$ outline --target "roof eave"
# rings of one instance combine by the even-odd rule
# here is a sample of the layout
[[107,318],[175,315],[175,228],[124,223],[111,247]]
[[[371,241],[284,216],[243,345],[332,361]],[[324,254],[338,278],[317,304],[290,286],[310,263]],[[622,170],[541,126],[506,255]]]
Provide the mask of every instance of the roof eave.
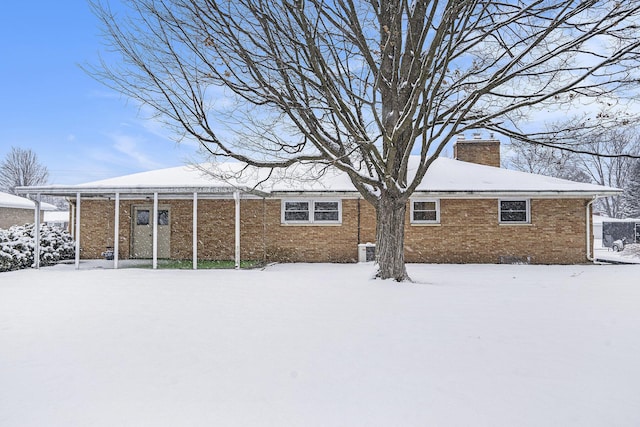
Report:
[[414,196],[446,198],[498,198],[502,197],[557,198],[587,198],[615,196],[621,194],[622,190],[609,190],[595,191],[589,190],[579,191],[573,190],[569,191],[557,190],[498,190],[466,191],[440,190],[442,191],[418,191],[414,192]]
[[16,191],[21,194],[30,195],[35,195],[39,194],[53,196],[74,197],[79,193],[83,196],[101,196],[114,194],[131,195],[147,195],[156,193],[165,195],[168,194],[180,195],[197,193],[204,194],[230,195],[238,191],[263,197],[267,197],[269,194],[263,191],[247,188],[226,187],[188,186],[177,186],[173,187],[161,186],[124,186],[102,187],[76,186],[36,186],[32,187],[17,187]]

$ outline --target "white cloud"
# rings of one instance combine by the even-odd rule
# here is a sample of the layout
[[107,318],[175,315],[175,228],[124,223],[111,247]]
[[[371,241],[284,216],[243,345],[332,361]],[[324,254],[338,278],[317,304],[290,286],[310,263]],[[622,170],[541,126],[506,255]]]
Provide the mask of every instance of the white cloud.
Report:
[[113,148],[118,152],[125,155],[127,159],[132,160],[136,163],[136,166],[147,170],[161,168],[162,164],[154,160],[146,154],[140,149],[139,144],[145,142],[129,135],[119,134],[112,134],[108,136],[114,141]]

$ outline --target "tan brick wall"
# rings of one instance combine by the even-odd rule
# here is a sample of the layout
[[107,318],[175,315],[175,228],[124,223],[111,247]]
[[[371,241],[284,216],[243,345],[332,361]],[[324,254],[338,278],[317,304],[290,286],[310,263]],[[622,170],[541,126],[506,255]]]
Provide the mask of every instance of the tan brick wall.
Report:
[[500,167],[500,144],[498,140],[459,140],[454,145],[454,157],[458,160],[496,167]]
[[376,215],[375,208],[368,202],[362,199],[360,202],[361,222],[361,234],[360,243],[375,243],[376,239]]
[[[104,252],[107,246],[113,246],[114,228],[114,202],[106,200],[81,200],[80,209],[80,236],[81,258],[85,258],[89,259],[101,257],[101,253]],[[72,207],[75,213],[75,204]]]
[[358,226],[358,200],[345,198],[342,202],[342,224],[336,225],[281,225],[281,200],[266,200],[265,221],[265,233],[266,255],[268,261],[291,262],[357,262]]
[[532,263],[551,264],[569,264],[586,262],[586,223],[585,212],[587,200],[577,199],[557,199],[531,200],[531,224],[514,225],[498,224],[498,199],[464,200],[452,200],[442,199],[440,203],[441,224],[437,226],[410,225],[408,212],[405,234],[405,256],[407,262],[452,263],[498,263],[501,257],[530,258]]
[[[532,263],[586,263],[585,249],[585,208],[587,200],[575,199],[531,200],[531,225],[500,225],[498,221],[498,199],[442,199],[440,203],[441,224],[436,226],[411,225],[409,208],[407,211],[405,235],[406,262],[461,263],[497,263],[501,257],[530,258]],[[367,201],[352,199],[342,199],[342,225],[281,225],[281,200],[252,200],[241,200],[241,259],[285,262],[355,262],[357,258],[357,243],[375,242],[375,210]],[[198,259],[230,260],[234,258],[234,229],[235,209],[233,200],[198,200]],[[113,246],[114,201],[83,200],[81,212],[81,245],[83,258],[98,258],[107,246]],[[171,258],[176,259],[192,259],[192,200],[161,200],[160,204],[171,206]],[[127,201],[120,202],[120,258],[127,259],[130,253],[131,237],[131,213],[134,205],[149,204],[149,201]]]
[[34,223],[34,209],[22,209],[16,208],[0,207],[0,229],[7,229],[15,225],[22,225]]

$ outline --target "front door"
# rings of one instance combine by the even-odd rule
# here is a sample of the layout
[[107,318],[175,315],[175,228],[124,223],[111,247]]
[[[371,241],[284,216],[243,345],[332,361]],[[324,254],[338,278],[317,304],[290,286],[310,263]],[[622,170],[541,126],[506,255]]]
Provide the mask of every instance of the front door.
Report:
[[[133,227],[132,252],[132,258],[138,258],[147,259],[153,257],[153,206],[134,206]],[[168,206],[159,206],[158,213],[158,254],[158,258],[170,258],[170,211]]]

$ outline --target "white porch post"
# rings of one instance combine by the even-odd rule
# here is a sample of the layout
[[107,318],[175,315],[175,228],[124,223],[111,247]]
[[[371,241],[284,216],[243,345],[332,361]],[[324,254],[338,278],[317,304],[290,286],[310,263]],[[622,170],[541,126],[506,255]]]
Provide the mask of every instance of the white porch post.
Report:
[[193,223],[192,228],[193,226],[192,239],[193,237],[192,243],[192,247],[193,269],[196,270],[197,268],[197,259],[198,261],[197,246],[198,238],[197,233],[197,229],[198,219],[197,215],[198,203],[198,193],[194,191],[193,196]]
[[76,214],[75,213],[75,209],[70,209],[70,221],[68,226],[68,230],[71,236],[71,237],[75,239],[75,228],[74,226],[75,222],[75,218]]
[[157,270],[157,260],[158,250],[157,246],[158,242],[158,228],[157,224],[158,220],[158,193],[156,192],[154,193],[153,212],[153,240],[152,249],[153,255],[152,268]]
[[119,211],[120,197],[120,193],[115,193],[115,198],[114,233],[114,244],[113,248],[114,254],[113,253],[114,259],[113,257],[114,265],[114,269],[118,269],[119,251]]
[[76,199],[75,228],[75,240],[76,238],[75,245],[75,268],[78,269],[80,268],[80,229],[81,207],[81,196],[79,191],[76,195]]
[[35,224],[34,235],[34,260],[33,267],[39,270],[40,266],[40,240],[41,218],[41,195],[37,193],[36,199],[34,202],[35,206],[34,219]]
[[235,269],[240,269],[240,195],[239,191],[234,191],[235,211]]

